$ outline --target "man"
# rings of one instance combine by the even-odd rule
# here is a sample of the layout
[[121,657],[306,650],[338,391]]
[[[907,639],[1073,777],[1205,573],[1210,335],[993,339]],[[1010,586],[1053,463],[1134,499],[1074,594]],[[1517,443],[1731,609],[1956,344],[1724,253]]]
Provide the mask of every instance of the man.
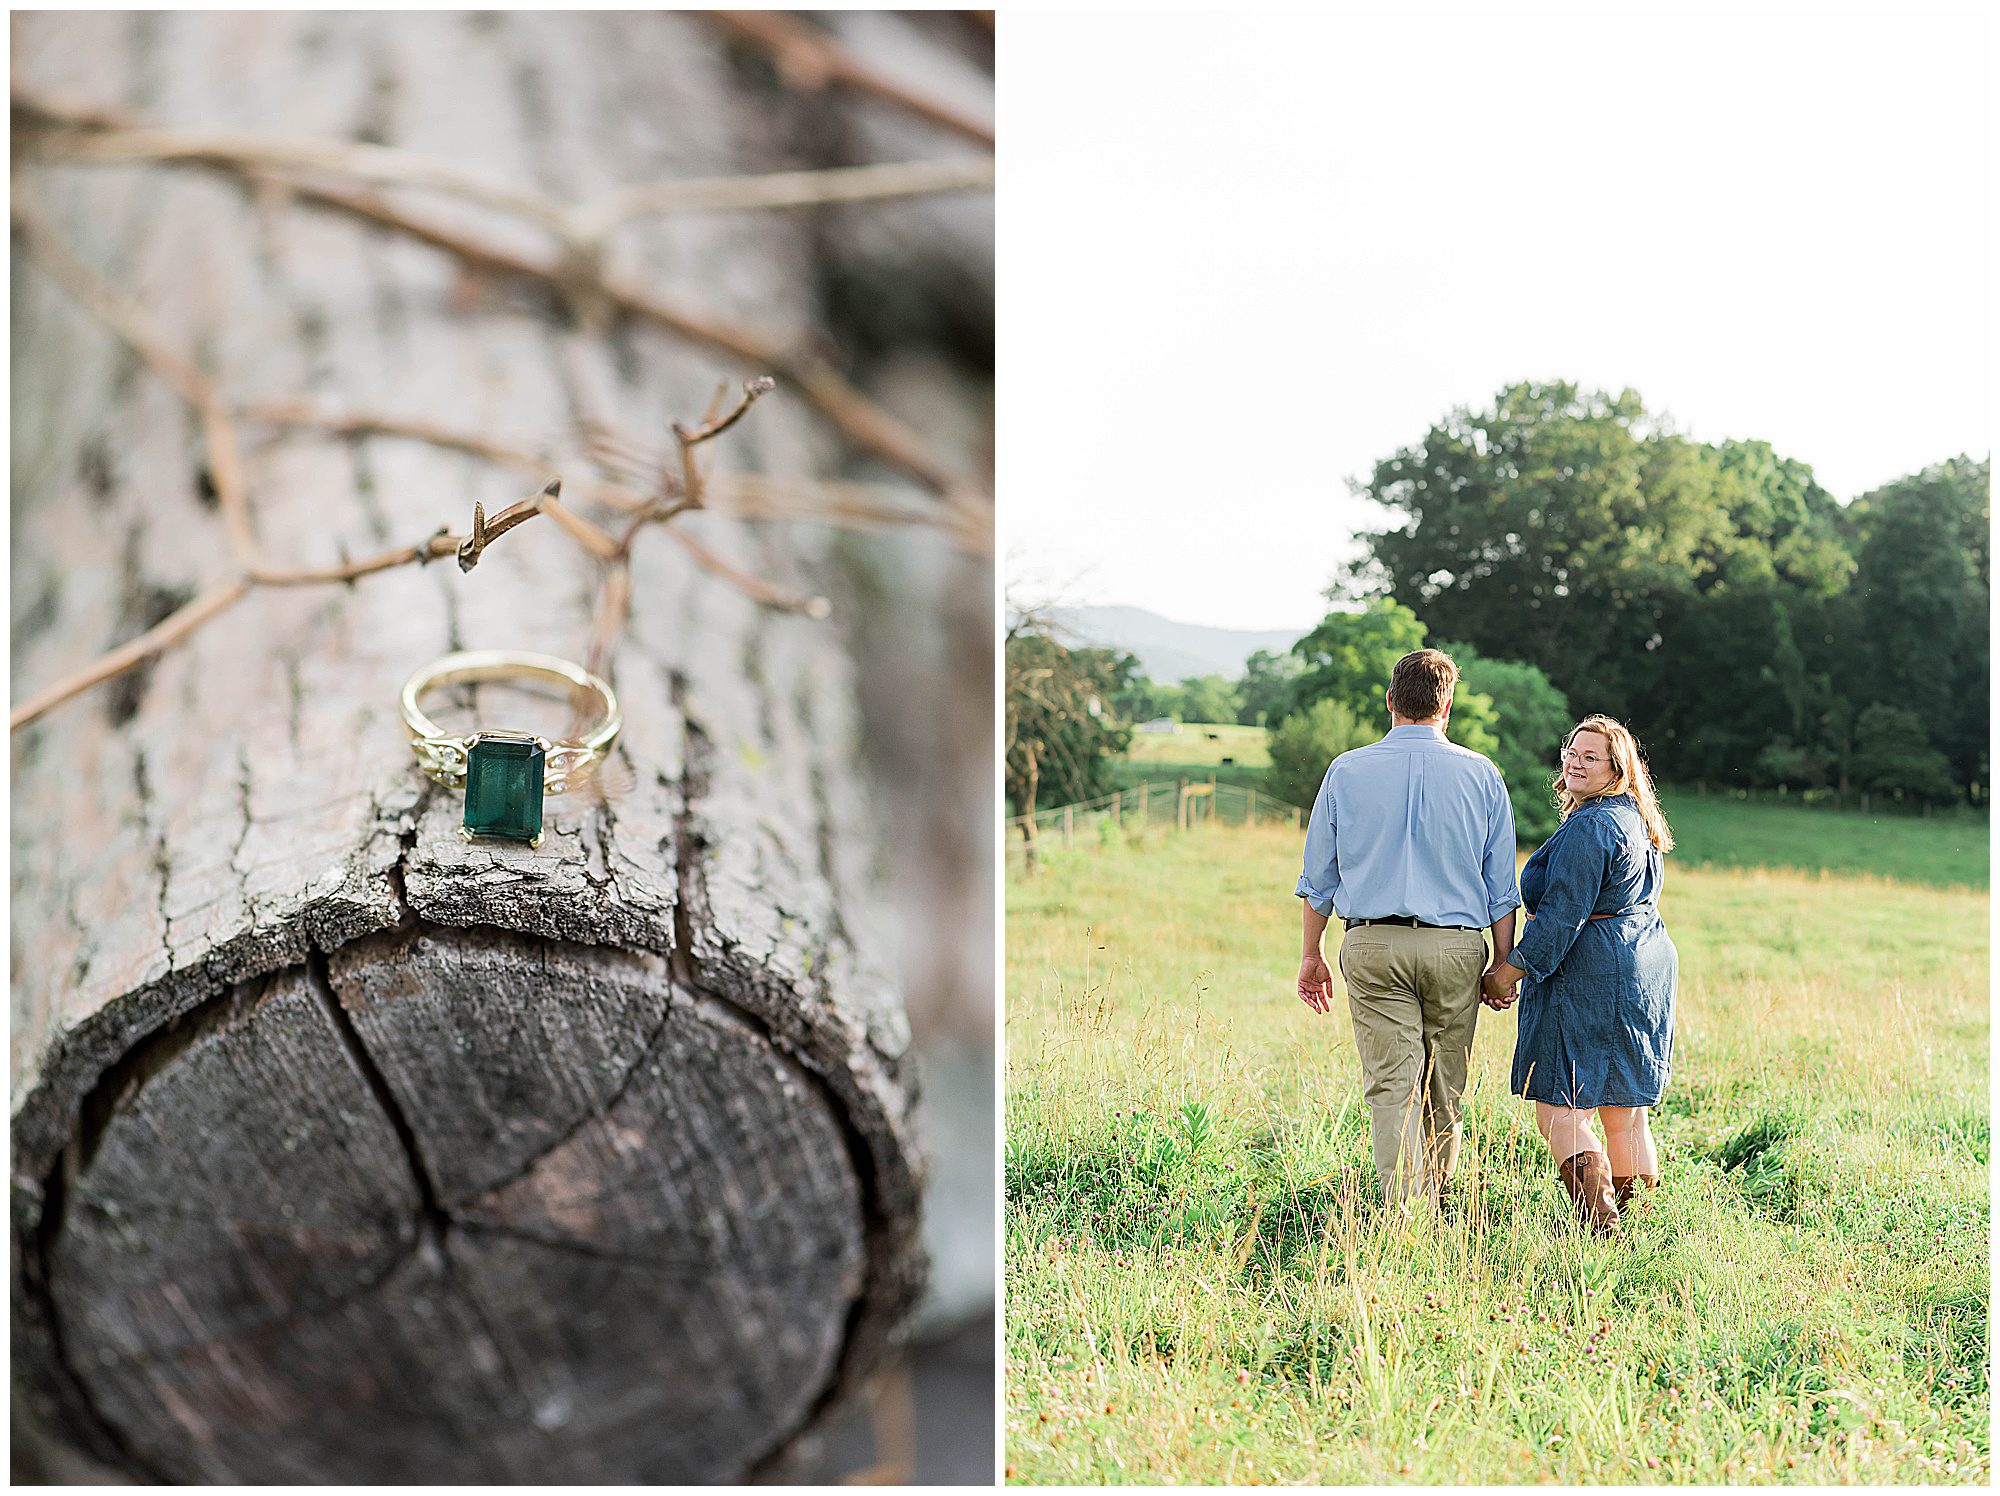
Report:
[[1304,955],[1298,981],[1300,998],[1320,1014],[1331,1010],[1332,978],[1320,950],[1329,915],[1337,912],[1346,924],[1339,954],[1370,1113],[1374,1160],[1387,1203],[1397,1204],[1423,1192],[1438,1201],[1455,1165],[1461,1132],[1462,1097],[1487,958],[1482,931],[1491,931],[1495,961],[1511,953],[1518,906],[1513,816],[1502,776],[1491,760],[1444,738],[1459,672],[1449,655],[1429,648],[1406,655],[1395,665],[1386,696],[1392,727],[1381,741],[1340,754],[1329,767],[1314,803],[1297,892],[1304,902]]

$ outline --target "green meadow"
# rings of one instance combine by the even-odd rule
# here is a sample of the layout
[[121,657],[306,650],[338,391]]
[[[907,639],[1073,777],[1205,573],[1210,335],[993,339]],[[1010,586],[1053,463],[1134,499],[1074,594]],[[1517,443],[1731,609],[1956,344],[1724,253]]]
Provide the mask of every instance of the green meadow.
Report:
[[1989,880],[1989,821],[1986,815],[1967,810],[1925,818],[1904,812],[1872,813],[1788,804],[1769,797],[1751,803],[1713,792],[1704,798],[1688,787],[1663,788],[1662,803],[1677,840],[1676,861],[1689,866],[1765,867],[1822,870],[1830,874],[1869,874],[1911,883],[1986,888]]
[[[1894,853],[1880,828],[1780,806],[1733,806],[1719,799],[1672,810],[1694,857],[1671,856],[1662,913],[1682,955],[1675,1076],[1654,1121],[1663,1180],[1614,1245],[1580,1235],[1526,1105],[1506,1091],[1515,1016],[1481,1012],[1458,1197],[1442,1216],[1380,1209],[1345,1004],[1321,1017],[1296,1000],[1298,834],[1288,827],[1104,828],[1007,887],[1006,1466],[1020,1483],[1988,1483],[1987,925],[1983,825],[1974,859],[1950,822],[1896,821]],[[1730,849],[1755,844],[1785,868],[1720,867]]]
[[1126,755],[1107,764],[1106,788],[1115,789],[1182,778],[1203,782],[1213,778],[1219,783],[1261,789],[1270,763],[1266,728],[1233,724],[1188,723],[1179,732],[1154,734],[1134,731]]
[[1231,759],[1237,767],[1268,768],[1267,729],[1253,725],[1184,723],[1178,733],[1148,733],[1134,730],[1125,758],[1129,762],[1148,765],[1164,765],[1209,768],[1221,765],[1224,759]]

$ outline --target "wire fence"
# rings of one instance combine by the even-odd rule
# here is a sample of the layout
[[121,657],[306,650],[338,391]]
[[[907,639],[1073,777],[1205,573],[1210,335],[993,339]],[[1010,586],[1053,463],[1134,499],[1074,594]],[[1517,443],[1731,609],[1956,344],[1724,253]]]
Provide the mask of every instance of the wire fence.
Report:
[[1040,849],[1069,849],[1079,844],[1099,841],[1126,828],[1188,830],[1203,824],[1287,824],[1303,828],[1306,811],[1248,786],[1182,778],[1147,782],[1089,800],[1007,819],[1004,841],[1008,858],[1031,860]]

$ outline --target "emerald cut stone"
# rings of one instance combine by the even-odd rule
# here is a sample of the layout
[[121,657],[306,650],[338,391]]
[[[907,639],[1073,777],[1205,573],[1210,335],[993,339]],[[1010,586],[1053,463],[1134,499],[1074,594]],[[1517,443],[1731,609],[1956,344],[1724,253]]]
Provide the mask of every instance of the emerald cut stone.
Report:
[[468,834],[534,841],[541,835],[545,755],[537,739],[524,734],[481,732],[470,747],[466,775],[463,825]]

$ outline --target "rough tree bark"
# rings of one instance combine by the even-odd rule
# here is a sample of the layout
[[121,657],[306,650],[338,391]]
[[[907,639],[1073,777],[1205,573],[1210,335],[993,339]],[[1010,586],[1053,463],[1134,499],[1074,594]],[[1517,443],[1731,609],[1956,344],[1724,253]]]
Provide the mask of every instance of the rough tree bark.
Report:
[[[633,617],[615,666],[628,721],[617,755],[636,787],[616,798],[552,797],[541,849],[460,842],[457,800],[416,773],[394,700],[409,670],[453,647],[583,649],[595,566],[540,520],[461,576],[448,562],[333,588],[261,591],[155,663],[14,735],[14,1368],[29,1414],[59,1442],[128,1477],[212,1481],[663,1481],[733,1479],[774,1465],[881,1359],[922,1283],[902,1004],[886,971],[858,755],[854,670],[840,626],[761,611],[651,535],[635,556]],[[591,333],[536,296],[468,285],[437,251],[238,183],[158,168],[29,166],[23,173],[63,234],[239,400],[307,395],[545,443],[561,472],[579,420],[644,434],[701,412],[725,364],[638,326]],[[58,95],[179,125],[382,141],[472,163],[574,199],[618,184],[758,168],[761,123],[708,31],[675,15],[47,14],[16,21],[16,76]],[[229,572],[193,422],[151,373],[16,255],[13,621],[17,694],[65,674]],[[252,445],[248,475],[265,552],[303,566],[414,539],[531,488],[470,458],[399,440],[282,437]],[[723,314],[770,327],[807,323],[806,243],[782,218],[734,215],[667,220],[619,241],[627,265]],[[782,391],[733,434],[724,462],[811,473],[838,443]],[[711,527],[702,537],[765,576],[812,578],[812,537]],[[517,228],[455,205],[433,213],[501,239]]]

